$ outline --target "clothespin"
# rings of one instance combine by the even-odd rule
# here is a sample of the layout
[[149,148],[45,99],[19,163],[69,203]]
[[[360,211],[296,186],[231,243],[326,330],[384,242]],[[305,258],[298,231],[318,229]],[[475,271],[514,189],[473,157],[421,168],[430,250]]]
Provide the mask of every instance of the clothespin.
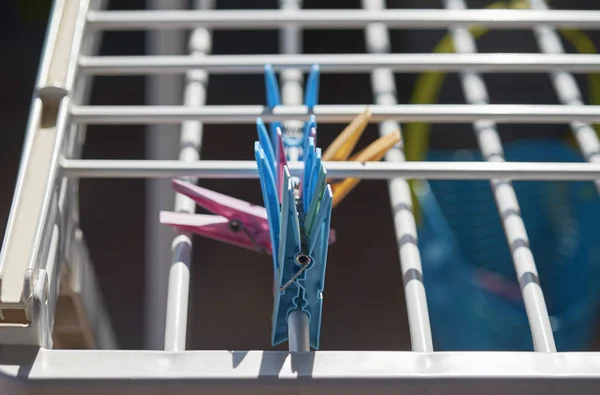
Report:
[[[367,161],[378,161],[382,159],[387,151],[395,145],[400,139],[400,134],[397,130],[389,134],[381,137],[357,154],[350,158],[350,161],[366,162]],[[353,178],[347,178],[342,181],[332,185],[333,195],[333,207],[336,207],[359,183],[361,179]]]
[[[338,136],[330,145],[323,155],[323,161],[358,161],[362,162],[369,161],[378,161],[382,159],[386,152],[396,144],[401,138],[399,131],[395,131],[385,136],[380,137],[360,152],[351,157],[351,154],[367,126],[371,117],[368,107],[364,112],[358,115]],[[333,196],[333,207],[335,208],[359,183],[361,179],[351,178],[332,184]]]
[[[281,104],[281,97],[280,90],[275,72],[271,64],[264,65],[265,84],[267,103],[267,107],[270,111],[276,106]],[[318,65],[312,65],[307,80],[305,88],[305,104],[307,107],[309,112],[312,112],[314,107],[318,102],[320,70]],[[272,145],[276,145],[277,128],[281,128],[281,122],[274,122],[270,124],[270,133]],[[304,137],[310,132],[311,122],[309,120],[304,127]]]
[[284,167],[287,166],[287,162],[284,144],[283,136],[281,131],[278,127],[276,137],[276,171],[277,179],[276,177],[277,185],[277,190],[280,203],[281,202],[283,189],[284,189]]
[[267,212],[264,207],[257,206],[241,200],[203,188],[191,183],[175,179],[172,187],[178,192],[191,198],[200,206],[217,215],[209,215],[162,211],[160,215],[160,222],[173,227],[181,231],[193,233],[238,246],[266,253],[271,253],[272,245],[270,238],[269,226]]
[[[265,86],[267,103],[267,107],[269,110],[273,110],[273,108],[281,104],[280,91],[276,75],[273,68],[269,63],[264,66]],[[276,144],[275,143],[276,133],[277,128],[281,127],[281,122],[272,122],[270,125],[270,133],[272,145]]]
[[303,138],[303,145],[302,149],[303,155],[302,154],[303,160],[308,150],[308,145],[311,137],[313,139],[313,143],[316,147],[317,143],[316,136],[317,132],[316,131],[317,127],[316,122],[316,118],[314,114],[311,114],[308,122],[306,123]]
[[334,140],[328,147],[323,154],[323,161],[344,161],[348,159],[370,121],[371,115],[369,108],[366,108],[362,113],[355,117],[351,123],[347,125],[344,129]]
[[311,346],[317,350],[319,346],[319,342],[323,299],[322,295],[330,234],[330,226],[333,195],[330,186],[326,184],[327,174],[321,161],[321,152],[314,147],[314,139],[310,138],[306,159],[304,159],[303,194],[302,199],[297,194],[298,187],[291,178],[287,165],[283,165],[283,185],[280,207],[278,200],[278,187],[267,160],[265,149],[260,142],[255,142],[255,154],[258,166],[263,197],[268,214],[272,239],[277,241],[273,246],[273,256],[275,285],[272,330],[272,342],[274,346],[288,339],[287,317],[292,310],[300,309],[308,315]]

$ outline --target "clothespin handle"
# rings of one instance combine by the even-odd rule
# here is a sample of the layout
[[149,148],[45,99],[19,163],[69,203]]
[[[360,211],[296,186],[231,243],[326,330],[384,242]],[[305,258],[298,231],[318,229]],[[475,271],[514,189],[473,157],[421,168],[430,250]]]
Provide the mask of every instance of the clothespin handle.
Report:
[[[274,107],[275,107],[281,104],[280,90],[276,75],[272,65],[268,64],[264,66],[265,86],[267,102],[267,108],[272,111]],[[270,125],[270,129],[271,143],[274,147],[276,143],[276,134],[277,128],[281,127],[281,122],[272,122]]]
[[314,110],[314,106],[318,104],[319,87],[320,77],[320,70],[319,66],[315,64],[311,68],[308,77],[305,90],[305,104],[310,112]]
[[347,160],[362,135],[370,120],[371,116],[370,110],[367,108],[364,112],[356,116],[350,124],[340,133],[323,154],[323,161],[340,161]]
[[[397,129],[396,131],[381,137],[361,151],[350,158],[350,161],[366,162],[367,161],[378,161],[382,159],[387,151],[400,141],[401,137],[400,133]],[[333,202],[332,204],[334,208],[359,184],[360,179],[356,178],[347,178],[339,183],[333,185]]]

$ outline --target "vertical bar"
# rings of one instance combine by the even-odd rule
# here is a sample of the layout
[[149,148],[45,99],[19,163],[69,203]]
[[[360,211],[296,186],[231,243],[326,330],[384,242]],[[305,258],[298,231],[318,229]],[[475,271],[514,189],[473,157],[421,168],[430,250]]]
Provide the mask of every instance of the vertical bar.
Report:
[[[520,209],[514,189],[508,180],[491,180],[491,185],[502,223],[513,258],[518,280],[521,287],[526,310],[532,334],[534,350],[541,352],[556,352],[556,348],[544,296],[538,280],[536,265],[531,251],[525,226],[520,214]],[[480,121],[473,124],[474,129],[482,155],[488,161],[503,162],[504,158],[503,148],[494,122]],[[476,72],[466,70],[460,73],[461,84],[468,103],[478,105],[489,104],[488,93],[482,77]],[[461,53],[477,53],[475,41],[469,30],[463,27],[458,26],[450,29],[456,52]],[[466,9],[464,0],[443,0],[447,9]]]
[[[393,178],[388,184],[391,205],[394,217],[394,226],[397,237],[399,254],[404,285],[412,350],[419,352],[433,352],[432,337],[423,278],[420,252],[416,242],[417,238],[416,224],[412,210],[412,201],[409,186],[406,180],[401,178]],[[371,81],[376,104],[385,105],[393,105],[397,104],[394,75],[390,69],[375,69],[371,74]],[[367,50],[371,53],[390,53],[390,41],[388,28],[383,24],[371,24],[366,27],[365,33]],[[399,145],[389,150],[384,159],[391,162],[404,162],[405,158],[401,141]],[[382,137],[396,130],[401,130],[398,123],[390,120],[379,123],[379,132]],[[362,0],[362,6],[367,10],[385,10],[385,0]]]
[[[144,322],[145,348],[158,350],[164,348],[166,307],[167,303],[169,268],[168,263],[172,258],[168,248],[172,238],[172,230],[158,223],[159,212],[174,207],[174,195],[168,179],[163,180],[146,180],[145,246],[145,301]],[[177,125],[153,125],[147,127],[146,140],[146,158],[151,159],[171,159],[177,156],[179,141]],[[180,104],[183,95],[182,80],[179,76],[162,75],[148,77],[146,81],[147,105],[169,105]],[[148,53],[152,55],[179,55],[185,52],[185,33],[181,31],[148,31]],[[184,0],[149,0],[147,7],[154,10],[185,9],[188,2]]]
[[[175,237],[172,244],[172,250],[173,256],[169,276],[165,337],[165,351],[182,351],[186,349],[189,292],[190,284],[190,272],[192,245],[191,235],[180,232]],[[203,132],[203,124],[198,121],[187,121],[182,123],[181,129],[179,161],[188,162],[194,162],[200,160]],[[206,104],[206,87],[208,83],[208,73],[203,70],[192,70],[186,75],[187,81],[184,95],[184,105],[191,107],[199,107]],[[196,57],[205,56],[211,52],[212,42],[211,32],[203,27],[193,31],[190,37],[189,44],[190,55]],[[195,213],[196,203],[187,196],[177,193],[175,197],[175,212]],[[214,8],[214,0],[195,0],[195,9],[209,9]],[[189,178],[189,182],[196,182],[197,178]]]
[[[293,352],[305,352],[310,351],[309,324],[309,319],[306,313],[299,309],[290,314],[288,318],[288,342],[289,350]],[[297,69],[286,69],[281,72],[281,85],[282,103],[285,105],[301,105],[303,98],[303,75],[301,70]],[[284,54],[297,54],[302,52],[302,40],[300,27],[295,26],[287,26],[280,30],[280,52]],[[279,0],[280,9],[288,11],[300,10],[302,7],[302,0]],[[284,128],[283,132],[287,135],[293,134],[297,130],[301,130],[302,122],[296,121],[288,121],[283,123]],[[294,155],[290,155],[290,161],[295,159]]]
[[[576,106],[580,106],[584,105],[581,93],[579,89],[576,81],[572,74],[564,71],[553,71],[549,75],[560,102],[565,105]],[[589,123],[577,122],[571,122],[570,127],[577,141],[583,155],[589,162],[596,163],[600,163],[600,143],[597,135],[594,129]],[[539,47],[541,51],[547,54],[564,54],[564,48],[555,29],[546,25],[539,25],[534,28],[534,34]],[[529,0],[529,4],[532,9],[543,10],[547,10],[548,6],[544,0]],[[600,180],[596,180],[595,185],[600,192]]]
[[[32,289],[50,251],[48,243],[51,239],[54,224],[51,223],[57,214],[57,199],[59,184],[59,162],[64,146],[68,120],[68,107],[71,101],[73,84],[77,76],[77,59],[85,28],[85,18],[89,4],[87,0],[79,2],[55,1],[51,13],[51,22],[49,26],[29,116],[25,143],[5,236],[0,254],[0,302],[6,307],[21,310],[24,315],[19,317],[17,321],[24,319],[31,320],[32,293],[27,289]],[[39,279],[46,278],[57,285],[56,274],[59,269],[56,265],[56,271]],[[36,327],[48,328],[49,323],[36,323]],[[10,319],[4,319],[2,324],[11,324]]]
[[[58,251],[64,253],[62,269],[54,275],[58,281],[49,286],[51,295],[57,295],[56,306],[49,303],[49,317],[55,317],[55,309],[67,308],[74,303],[81,308],[76,309],[78,331],[72,334],[67,328],[62,335],[63,338],[75,339],[82,333],[86,339],[87,348],[117,349],[118,345],[111,321],[107,313],[103,295],[98,286],[96,277],[92,271],[92,263],[83,234],[80,229],[79,196],[78,189],[79,179],[62,177],[58,201],[58,215],[62,216],[62,225],[60,230],[61,244]],[[80,158],[85,139],[87,124],[70,124],[67,138],[65,158]],[[84,73],[77,73],[71,97],[72,103],[80,105],[89,103],[95,77]],[[102,40],[102,30],[87,29],[84,33],[78,56],[97,56]],[[64,321],[57,317],[53,327],[54,344],[60,348],[61,325],[68,328],[73,324],[69,319]],[[107,0],[95,0],[89,4],[88,13],[106,8]],[[88,335],[94,338],[89,340]],[[68,284],[64,285],[65,280]]]
[[299,309],[291,312],[288,318],[288,322],[289,352],[304,352],[310,350],[309,319],[307,314]]

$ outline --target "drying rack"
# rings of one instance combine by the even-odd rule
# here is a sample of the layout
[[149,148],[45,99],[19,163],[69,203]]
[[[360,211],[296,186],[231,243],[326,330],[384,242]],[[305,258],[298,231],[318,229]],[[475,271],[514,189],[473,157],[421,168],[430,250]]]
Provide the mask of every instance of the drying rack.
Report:
[[[600,30],[600,11],[550,11],[543,0],[530,0],[530,10],[468,10],[463,0],[442,0],[446,9],[386,10],[384,0],[362,0],[364,10],[303,10],[300,0],[281,0],[279,10],[215,11],[211,0],[197,0],[195,10],[105,11],[105,0],[55,0],[30,115],[24,151],[0,262],[0,307],[4,318],[0,323],[0,388],[3,393],[19,394],[42,390],[46,393],[130,393],[139,389],[148,393],[263,393],[388,393],[443,394],[460,393],[597,393],[600,386],[600,353],[557,353],[541,286],[533,280],[521,284],[535,352],[435,352],[433,348],[418,246],[402,240],[416,240],[416,227],[407,179],[491,179],[509,244],[528,238],[520,215],[503,216],[504,211],[519,212],[518,202],[508,180],[600,180],[600,143],[590,123],[600,122],[600,107],[585,105],[571,73],[600,71],[600,55],[566,55],[554,29],[568,27]],[[365,352],[185,351],[191,238],[181,233],[172,240],[171,268],[150,273],[148,282],[166,290],[148,295],[154,308],[149,319],[159,328],[166,318],[166,330],[151,332],[149,344],[164,344],[164,351],[119,350],[97,287],[78,216],[78,179],[91,177],[152,178],[158,183],[148,189],[153,200],[173,195],[157,182],[170,177],[208,178],[258,178],[254,161],[199,161],[203,123],[252,124],[259,115],[266,121],[308,120],[308,111],[301,103],[302,72],[316,62],[323,73],[370,72],[375,102],[369,108],[382,136],[400,127],[399,122],[473,123],[485,162],[406,162],[401,145],[389,151],[383,163],[334,162],[326,164],[331,178],[387,179],[404,281],[412,352]],[[568,123],[588,163],[506,163],[494,123]],[[80,160],[87,125],[142,124],[150,126],[150,157],[165,156],[156,137],[167,124],[181,128],[181,149],[178,158],[137,160]],[[261,73],[268,62],[281,72],[284,105],[269,111],[262,106],[205,106],[206,86],[210,74]],[[186,73],[185,106],[161,106],[159,95],[182,94],[162,76],[151,86],[152,106],[89,106],[89,94],[93,75],[171,75]],[[490,105],[480,72],[518,72],[549,72],[562,105]],[[158,43],[150,49],[158,55],[134,57],[96,57],[103,30],[191,30],[188,56],[161,56]],[[418,72],[424,69],[459,73],[468,105],[397,105],[393,72]],[[212,29],[281,29],[281,55],[210,56]],[[338,55],[301,55],[300,29],[329,29],[364,29],[368,54]],[[495,29],[534,29],[541,54],[477,54],[469,26],[485,26]],[[390,54],[389,28],[416,29],[449,28],[457,54]],[[320,123],[347,123],[365,106],[347,105],[317,105],[313,111]],[[517,278],[537,278],[536,265],[524,242],[520,253],[513,255]],[[162,260],[165,255],[158,223],[147,230],[148,245],[163,249],[149,256]],[[174,209],[194,212],[192,201],[177,195]],[[289,169],[296,175],[301,168],[292,163]],[[61,303],[71,316],[60,315]],[[172,1],[171,7],[183,6],[183,1]]]

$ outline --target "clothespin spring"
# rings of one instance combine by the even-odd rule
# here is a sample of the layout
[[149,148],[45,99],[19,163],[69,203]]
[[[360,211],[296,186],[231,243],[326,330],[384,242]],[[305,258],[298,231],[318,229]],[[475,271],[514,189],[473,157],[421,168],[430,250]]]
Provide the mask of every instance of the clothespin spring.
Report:
[[267,251],[258,244],[256,240],[252,234],[242,222],[234,219],[229,222],[229,226],[232,231],[234,232],[238,232],[240,231],[244,233],[258,251],[264,254],[268,254],[268,251]]
[[298,272],[297,272],[293,275],[289,281],[280,288],[280,292],[284,292],[304,271],[309,266],[312,261],[312,260],[308,255],[301,253],[296,256],[295,260],[301,267]]
[[[312,261],[311,257],[308,255],[308,251],[307,240],[304,227],[304,215],[300,214],[300,227],[301,249],[300,253],[296,254],[295,260],[298,265],[300,265],[300,269],[291,277],[289,281],[280,288],[280,292],[284,292],[308,267]],[[296,204],[298,208],[299,213],[303,213],[302,205],[302,201],[296,196]],[[296,185],[295,192],[298,192],[298,185]]]

